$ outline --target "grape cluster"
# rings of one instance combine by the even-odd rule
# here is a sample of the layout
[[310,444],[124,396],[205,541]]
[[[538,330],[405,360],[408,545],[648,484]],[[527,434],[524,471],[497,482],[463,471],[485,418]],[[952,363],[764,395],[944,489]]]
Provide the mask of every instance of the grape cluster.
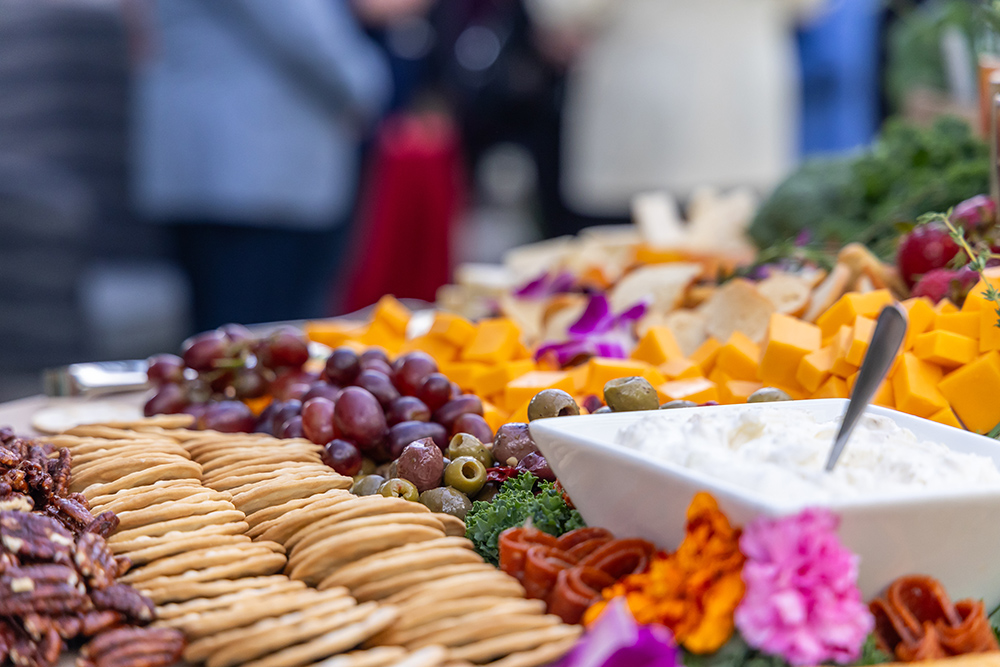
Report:
[[197,427],[225,432],[248,432],[255,430],[256,418],[244,400],[285,394],[293,388],[316,380],[316,376],[302,370],[309,358],[308,343],[302,333],[291,327],[283,327],[259,338],[243,325],[229,324],[217,329],[197,334],[183,343],[180,356],[169,354],[156,355],[148,360],[147,378],[156,391],[144,406],[144,415],[183,413],[195,415]]

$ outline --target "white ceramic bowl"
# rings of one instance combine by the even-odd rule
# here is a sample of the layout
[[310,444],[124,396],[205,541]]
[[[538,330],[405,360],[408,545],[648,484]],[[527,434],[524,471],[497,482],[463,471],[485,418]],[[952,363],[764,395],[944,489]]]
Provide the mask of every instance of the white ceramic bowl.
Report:
[[[673,464],[653,461],[638,452],[614,444],[617,432],[652,413],[635,412],[537,420],[529,428],[543,454],[589,525],[604,527],[621,537],[640,536],[668,549],[674,549],[684,537],[685,511],[697,491],[710,491],[734,525],[743,525],[759,515],[778,516],[790,510],[740,487]],[[857,499],[824,503],[842,518],[840,534],[845,545],[861,557],[859,585],[867,600],[874,597],[891,581],[904,574],[926,574],[940,579],[953,599],[983,598],[989,610],[1000,603],[1000,490],[972,489],[876,499]],[[872,406],[868,412],[889,417],[922,440],[939,442],[954,450],[991,457],[1000,468],[1000,442],[889,409]],[[821,420],[839,419],[848,403],[842,398],[758,404],[762,407],[802,410]],[[661,411],[657,416],[684,421],[697,411],[747,410],[747,404]]]

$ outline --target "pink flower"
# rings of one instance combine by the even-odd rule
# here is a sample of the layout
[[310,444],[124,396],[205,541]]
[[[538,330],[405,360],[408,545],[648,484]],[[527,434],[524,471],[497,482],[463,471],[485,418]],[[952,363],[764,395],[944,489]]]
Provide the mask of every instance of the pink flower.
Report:
[[782,657],[792,665],[815,665],[831,660],[843,664],[856,660],[874,622],[857,586],[859,558],[841,544],[837,535],[839,519],[827,510],[809,509],[797,515],[778,519],[760,518],[746,527],[740,541],[741,550],[747,558],[742,575],[747,591],[735,614],[736,625],[749,645],[764,652]]
[[659,625],[638,625],[624,597],[617,597],[610,602],[585,635],[557,667],[682,667],[677,646],[669,629]]

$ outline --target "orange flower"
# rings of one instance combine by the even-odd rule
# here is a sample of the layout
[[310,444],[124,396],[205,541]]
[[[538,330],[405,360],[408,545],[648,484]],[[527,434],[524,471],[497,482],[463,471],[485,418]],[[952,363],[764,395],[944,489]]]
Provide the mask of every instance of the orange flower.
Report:
[[655,555],[647,572],[628,576],[602,592],[603,600],[590,607],[583,618],[588,625],[600,615],[609,600],[624,595],[636,620],[643,624],[663,624],[672,631],[677,642],[693,653],[705,654],[715,652],[730,638],[734,630],[733,613],[745,593],[741,576],[745,556],[739,551],[740,530],[732,527],[713,497],[706,493],[698,493],[687,510],[686,536],[674,554]]

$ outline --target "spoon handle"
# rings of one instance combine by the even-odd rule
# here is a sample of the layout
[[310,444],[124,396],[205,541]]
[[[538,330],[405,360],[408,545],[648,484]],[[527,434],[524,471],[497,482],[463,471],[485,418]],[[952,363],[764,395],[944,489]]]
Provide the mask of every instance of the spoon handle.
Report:
[[856,382],[839,431],[825,467],[826,471],[832,471],[858,421],[888,372],[904,340],[907,328],[907,318],[905,312],[900,306],[894,304],[885,307],[880,314],[869,346],[860,368]]

